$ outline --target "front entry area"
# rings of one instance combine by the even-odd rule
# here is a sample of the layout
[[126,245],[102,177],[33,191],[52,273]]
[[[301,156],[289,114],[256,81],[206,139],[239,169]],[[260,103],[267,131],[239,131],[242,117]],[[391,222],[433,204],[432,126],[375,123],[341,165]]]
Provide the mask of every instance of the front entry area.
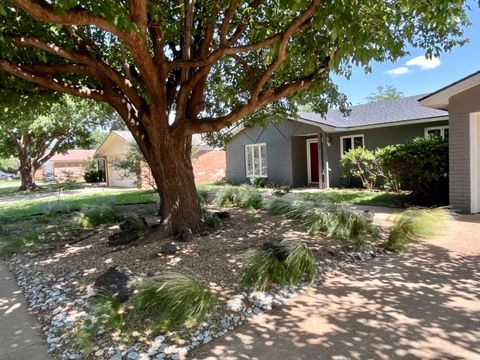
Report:
[[318,143],[318,139],[309,139],[306,141],[307,145],[307,160],[308,182],[310,184],[319,184],[319,158]]

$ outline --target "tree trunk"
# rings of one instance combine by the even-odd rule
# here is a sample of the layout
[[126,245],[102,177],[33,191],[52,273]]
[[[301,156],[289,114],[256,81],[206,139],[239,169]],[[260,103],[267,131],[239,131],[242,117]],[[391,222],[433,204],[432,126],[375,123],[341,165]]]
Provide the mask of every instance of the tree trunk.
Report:
[[173,138],[167,140],[163,139],[156,143],[155,149],[149,152],[147,160],[156,183],[160,199],[160,213],[163,230],[166,230],[168,235],[172,235],[176,237],[184,238],[202,231],[203,229],[202,212],[194,180],[193,169],[190,156],[191,152],[191,140],[187,139],[177,139]]
[[28,190],[36,190],[37,186],[34,179],[34,175],[36,171],[33,166],[31,161],[28,155],[26,156],[20,156],[20,166],[19,171],[21,179],[21,185],[19,189],[23,191]]

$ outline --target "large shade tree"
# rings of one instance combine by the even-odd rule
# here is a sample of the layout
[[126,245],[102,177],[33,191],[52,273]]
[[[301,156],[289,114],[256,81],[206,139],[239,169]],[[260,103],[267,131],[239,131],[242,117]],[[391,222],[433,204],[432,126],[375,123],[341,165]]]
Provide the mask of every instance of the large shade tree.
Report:
[[164,229],[175,235],[201,229],[201,211],[195,187],[190,157],[192,134],[219,131],[240,121],[263,121],[267,113],[292,114],[298,105],[309,103],[317,111],[324,111],[329,104],[340,105],[344,99],[331,81],[330,74],[348,75],[353,64],[367,68],[371,61],[394,60],[407,54],[408,45],[424,49],[427,56],[435,55],[464,42],[462,27],[468,23],[461,0],[420,1],[416,0],[323,1],[319,0],[176,0],[3,0],[0,9],[0,70],[49,89],[110,103],[118,112],[132,133],[152,171],[161,199],[161,213]]
[[72,97],[67,95],[58,96],[49,92],[39,91],[23,86],[17,87],[11,86],[16,83],[0,77],[0,156],[17,158],[19,162],[19,172],[21,180],[20,190],[32,190],[37,188],[34,177],[37,170],[57,153],[63,153],[74,148],[90,148],[94,141],[93,130],[100,126],[108,126],[112,112],[107,106],[87,100]]

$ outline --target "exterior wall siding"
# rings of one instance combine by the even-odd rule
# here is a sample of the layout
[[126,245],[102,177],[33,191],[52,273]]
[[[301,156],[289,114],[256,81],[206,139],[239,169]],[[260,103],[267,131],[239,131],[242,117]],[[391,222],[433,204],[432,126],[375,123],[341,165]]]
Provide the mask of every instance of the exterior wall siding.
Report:
[[[267,167],[268,181],[281,185],[294,185],[303,174],[299,175],[295,172],[299,171],[306,173],[306,159],[304,168],[297,163],[292,167],[292,155],[297,159],[302,155],[297,139],[293,141],[295,147],[292,154],[292,137],[301,136],[314,135],[321,130],[317,127],[294,121],[288,120],[278,124],[269,123],[265,128],[261,127],[254,127],[244,129],[239,133],[227,144],[226,149],[227,158],[226,165],[227,169],[226,171],[227,179],[233,183],[243,183],[249,181],[246,177],[245,147],[247,144],[266,143],[267,149]],[[294,170],[296,180],[294,181]]]
[[[306,139],[316,137],[323,131],[318,127],[294,121],[289,120],[277,125],[269,124],[266,128],[256,127],[245,129],[236,135],[226,146],[227,160],[227,179],[234,183],[242,183],[247,182],[245,164],[245,145],[257,143],[267,143],[268,180],[283,185],[288,185],[299,187],[307,185],[307,164]],[[363,130],[329,133],[331,145],[327,149],[327,154],[329,165],[329,175],[330,187],[340,187],[340,176],[342,170],[340,164],[340,138],[347,135],[364,134],[364,143],[367,148],[372,150],[389,145],[403,143],[416,137],[424,136],[426,127],[441,126],[448,126],[448,119],[443,121],[429,122]]]
[[330,187],[341,187],[340,180],[342,169],[340,162],[340,140],[342,136],[360,134],[364,134],[364,145],[367,149],[372,150],[390,145],[404,143],[416,137],[420,137],[424,136],[426,127],[443,126],[448,125],[448,120],[432,122],[386,127],[363,130],[359,130],[335,133],[330,133],[331,145],[328,149],[328,153],[330,172],[329,171],[330,181]]
[[470,170],[470,113],[480,112],[480,84],[452,97],[449,99],[450,137],[449,157],[450,163],[449,171],[450,181],[449,188],[450,204],[456,210],[463,213],[471,213],[471,195]]

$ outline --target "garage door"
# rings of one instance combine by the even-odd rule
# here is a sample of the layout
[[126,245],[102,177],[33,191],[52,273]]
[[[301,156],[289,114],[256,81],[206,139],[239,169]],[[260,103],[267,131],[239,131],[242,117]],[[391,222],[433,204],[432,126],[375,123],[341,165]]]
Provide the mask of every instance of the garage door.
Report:
[[111,162],[116,160],[114,159],[109,159],[108,170],[108,185],[114,187],[136,187],[136,177],[130,175],[126,178],[123,171],[115,168]]

